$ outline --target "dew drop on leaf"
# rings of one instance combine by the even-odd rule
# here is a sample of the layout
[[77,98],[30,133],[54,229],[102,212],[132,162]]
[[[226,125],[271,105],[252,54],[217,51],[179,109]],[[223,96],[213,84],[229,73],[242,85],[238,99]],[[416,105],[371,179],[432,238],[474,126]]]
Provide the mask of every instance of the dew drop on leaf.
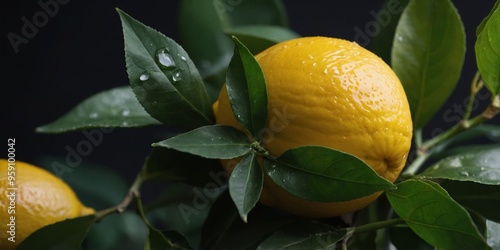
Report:
[[176,69],[172,74],[172,79],[174,82],[178,82],[182,80],[182,71],[180,69]]
[[176,66],[176,65],[169,52],[168,49],[159,49],[157,53],[157,60],[161,67],[166,68],[172,68]]
[[460,171],[459,174],[463,176],[468,177],[469,175],[470,174],[466,171]]
[[181,60],[185,62],[187,61],[186,57],[184,56],[179,55],[181,54],[177,54],[178,58],[179,56]]
[[149,72],[145,72],[141,74],[139,78],[141,82],[142,80],[143,82],[148,80],[150,77],[150,76]]
[[98,114],[96,113],[92,113],[88,116],[92,119],[94,119],[98,118]]
[[123,110],[121,114],[123,115],[121,116],[128,116],[130,114],[130,110]]

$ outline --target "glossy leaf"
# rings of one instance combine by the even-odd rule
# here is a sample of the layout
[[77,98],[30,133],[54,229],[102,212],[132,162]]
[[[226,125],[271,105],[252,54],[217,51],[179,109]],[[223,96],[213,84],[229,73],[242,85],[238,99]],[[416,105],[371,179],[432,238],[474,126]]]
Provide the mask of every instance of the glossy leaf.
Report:
[[204,158],[194,155],[162,147],[154,147],[146,160],[143,171],[144,178],[149,180],[176,181],[187,183],[194,186],[201,187],[216,180],[219,186],[226,185],[229,177],[221,168],[220,162],[217,160]]
[[237,38],[233,37],[235,44],[235,49],[233,57],[229,65],[226,81],[226,86],[229,99],[233,113],[240,124],[249,131],[250,134],[257,138],[259,133],[264,128],[267,117],[267,93],[264,75],[257,61],[250,52]]
[[38,127],[35,131],[45,133],[57,133],[101,127],[138,127],[150,125],[159,125],[161,123],[149,115],[140,104],[129,86],[115,88],[101,92],[90,97],[80,103],[67,113],[55,121],[51,123]]
[[86,249],[98,250],[121,249],[140,249],[144,246],[144,242],[147,236],[147,228],[141,218],[133,211],[126,211],[120,214],[109,215],[103,220],[98,223],[95,223],[91,228],[85,241]]
[[238,163],[231,174],[229,181],[229,189],[230,195],[236,206],[243,221],[247,222],[247,218],[248,214],[258,201],[263,187],[263,178],[264,178],[262,170],[255,154],[251,153],[244,156],[242,160]]
[[[381,177],[371,168],[362,161],[354,156],[338,151],[332,149],[319,146],[305,146],[288,150],[275,159],[271,160],[266,159],[264,162],[267,173],[273,180],[277,184],[289,192],[297,196],[308,200],[328,202],[335,201],[346,201],[369,195],[378,191],[389,189],[394,187],[392,183]],[[338,192],[341,188],[344,192]]]
[[88,232],[89,228],[93,223],[95,219],[95,215],[90,215],[81,217],[65,220],[48,225],[36,231],[26,238],[16,249],[23,250],[31,250],[35,249],[40,250],[55,250],[78,249],[82,249],[81,245]]
[[212,159],[229,159],[241,156],[251,151],[251,145],[246,135],[242,132],[230,126],[218,125],[212,126],[205,126],[153,144],[153,146],[157,146],[164,147],[187,153],[193,154],[199,156]]
[[446,158],[433,165],[422,173],[421,176],[428,178],[439,178],[463,181],[473,181],[479,183],[493,185],[500,185],[500,147],[493,148],[475,150]]
[[500,8],[495,4],[496,9],[491,13],[478,36],[475,46],[476,58],[477,66],[485,85],[492,94],[493,97],[500,93],[500,35],[498,31],[500,30]]
[[125,54],[128,76],[133,90],[137,98],[146,111],[154,118],[168,125],[183,128],[190,129],[213,123],[211,104],[199,72],[183,48],[171,39],[134,19],[122,11],[118,10],[122,22],[125,45]]
[[293,31],[287,28],[279,26],[261,25],[249,25],[245,26],[241,26],[227,29],[226,28],[225,33],[236,37],[255,55],[269,47],[280,42],[300,37],[300,35]]
[[469,210],[479,214],[485,218],[500,223],[500,186],[494,185],[486,185],[472,182],[454,181],[445,181],[441,186],[446,189],[450,196],[456,201]]
[[477,28],[476,31],[476,36],[480,36],[479,35],[483,30],[486,24],[494,12],[497,10],[500,3],[500,1],[497,0],[491,10],[489,14],[485,17]]
[[463,25],[459,15],[450,0],[412,0],[406,7],[399,21],[394,39],[391,60],[392,67],[400,79],[406,92],[410,106],[415,129],[421,129],[433,117],[453,91],[459,79],[464,61],[465,49],[465,35]]
[[275,249],[331,249],[336,249],[335,247],[336,243],[343,239],[347,232],[345,229],[337,229],[331,226],[325,224],[321,224],[316,222],[303,221],[286,225],[277,231],[259,245],[258,250]]
[[397,189],[387,191],[387,197],[393,209],[410,227],[414,232],[431,245],[441,249],[488,249],[485,240],[478,231],[467,211],[449,196],[444,189],[434,182],[419,180],[408,180],[397,184]]

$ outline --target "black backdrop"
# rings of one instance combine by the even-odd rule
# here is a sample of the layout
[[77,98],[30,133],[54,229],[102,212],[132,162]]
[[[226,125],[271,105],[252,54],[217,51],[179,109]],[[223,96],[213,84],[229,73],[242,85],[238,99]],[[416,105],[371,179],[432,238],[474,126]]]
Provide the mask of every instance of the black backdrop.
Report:
[[[35,127],[53,121],[85,98],[95,93],[128,83],[124,60],[123,41],[119,19],[114,7],[120,8],[135,18],[180,42],[177,27],[177,15],[178,1],[134,1],[60,0],[59,10],[36,33],[26,44],[20,44],[16,54],[7,37],[8,32],[20,33],[23,23],[23,17],[32,18],[41,8],[36,1],[18,0],[8,0],[3,3],[1,18],[1,89],[2,143],[6,149],[7,138],[16,138],[17,159],[37,163],[42,162],[43,156],[64,157],[67,153],[67,147],[74,147],[85,138],[81,132],[55,135],[39,134],[34,132]],[[374,19],[370,13],[378,10],[383,1],[344,1],[335,4],[326,1],[310,0],[308,1],[289,1],[285,5],[289,15],[291,28],[304,36],[320,35],[338,37],[353,40],[356,34],[355,27],[363,27]],[[159,140],[162,136],[162,128],[142,128],[140,129],[117,129],[112,133],[105,135],[103,143],[93,149],[90,155],[83,157],[84,163],[95,163],[117,169],[129,179],[141,165],[143,158],[149,151],[151,142]],[[462,0],[454,1],[466,26],[468,49],[460,85],[426,130],[427,136],[454,124],[445,121],[443,114],[447,110],[463,103],[468,91],[468,85],[476,69],[473,48],[475,29],[495,1],[490,0],[479,3]],[[5,157],[6,153],[0,153],[0,157]]]

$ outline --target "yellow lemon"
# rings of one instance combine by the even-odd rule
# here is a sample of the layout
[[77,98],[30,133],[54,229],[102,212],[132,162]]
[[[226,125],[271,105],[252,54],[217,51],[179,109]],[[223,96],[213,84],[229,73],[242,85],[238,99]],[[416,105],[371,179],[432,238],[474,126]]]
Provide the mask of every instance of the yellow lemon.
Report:
[[[266,78],[268,99],[268,113],[266,128],[262,132],[263,137],[262,146],[274,156],[278,156],[289,149],[307,145],[318,145],[328,147],[354,155],[363,160],[381,176],[393,182],[398,176],[405,164],[411,144],[412,130],[412,121],[407,97],[399,80],[391,68],[379,57],[355,43],[340,39],[323,37],[305,37],[282,42],[271,47],[256,56]],[[314,218],[332,217],[359,210],[375,200],[382,192],[346,202],[321,202],[309,201],[296,197],[277,185],[266,175],[264,181],[264,187],[260,200],[263,204],[281,209],[293,214]],[[213,107],[217,123],[233,126],[242,130],[242,126],[237,122],[232,112],[225,85]],[[234,165],[224,161],[226,171],[230,173]],[[340,189],[336,192],[347,191]]]
[[[95,213],[94,209],[86,207],[81,203],[72,189],[64,182],[49,172],[43,169],[21,161],[15,161],[15,165],[11,164],[9,170],[9,162],[4,159],[0,159],[0,211],[1,209],[0,217],[3,228],[0,232],[0,249],[7,250],[14,249],[26,238],[32,233],[42,227],[66,219]],[[8,239],[14,235],[7,231],[15,232],[15,243]]]

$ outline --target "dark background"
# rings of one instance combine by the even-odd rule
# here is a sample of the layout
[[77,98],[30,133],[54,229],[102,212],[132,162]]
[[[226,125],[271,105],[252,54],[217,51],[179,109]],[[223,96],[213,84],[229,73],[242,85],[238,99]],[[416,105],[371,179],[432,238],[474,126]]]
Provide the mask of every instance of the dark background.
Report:
[[[28,44],[21,44],[16,55],[7,38],[9,31],[20,35],[22,24],[21,17],[31,18],[40,8],[36,1],[16,0],[5,1],[1,10],[1,89],[2,139],[5,146],[8,138],[16,138],[16,147],[17,159],[34,163],[41,163],[43,156],[64,157],[67,153],[66,146],[75,148],[79,141],[86,139],[80,131],[64,134],[38,134],[33,131],[36,127],[53,121],[87,97],[100,91],[128,84],[128,80],[125,67],[122,31],[118,15],[114,9],[118,7],[142,22],[158,30],[182,44],[177,28],[177,17],[178,1],[123,1],[71,0],[60,8],[56,15],[30,39]],[[383,1],[364,1],[356,0],[333,4],[326,1],[310,0],[284,4],[289,14],[290,27],[303,36],[323,35],[354,40],[356,26],[363,29],[366,24],[374,19],[370,13],[379,9]],[[105,135],[103,143],[93,149],[91,155],[83,157],[84,163],[94,163],[116,169],[128,179],[136,174],[150,148],[150,143],[160,140],[165,128],[118,129]],[[468,48],[463,72],[458,88],[425,130],[427,136],[454,125],[442,116],[445,111],[463,103],[468,93],[468,85],[476,70],[473,46],[475,39],[474,31],[482,19],[486,16],[493,5],[493,0],[479,2],[453,1],[461,15],[466,28]],[[453,111],[455,115],[460,111]]]

